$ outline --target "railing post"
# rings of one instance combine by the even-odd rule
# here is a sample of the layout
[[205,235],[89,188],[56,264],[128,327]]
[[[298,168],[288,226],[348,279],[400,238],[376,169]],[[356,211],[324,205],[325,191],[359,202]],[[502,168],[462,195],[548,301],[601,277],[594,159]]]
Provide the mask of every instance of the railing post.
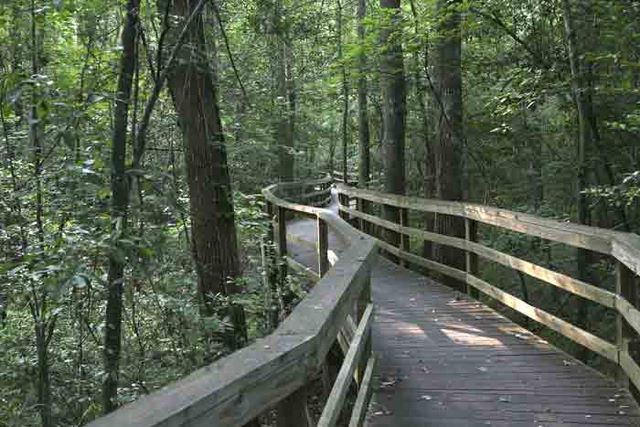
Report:
[[283,257],[287,255],[287,250],[286,227],[286,209],[278,206],[277,209],[277,244],[279,256]]
[[286,261],[284,258],[287,256],[286,217],[287,210],[285,208],[278,206],[277,209],[277,245],[278,255],[280,258],[279,262],[280,270],[279,268],[280,280],[282,284],[287,277],[288,271],[288,266]]
[[329,269],[328,250],[328,229],[327,225],[325,221],[318,217],[317,222],[317,234],[318,242],[317,240],[318,262],[318,272],[321,278]]
[[266,215],[267,215],[268,220],[267,235],[267,240],[272,241],[274,240],[274,217],[273,219],[274,213],[273,205],[271,202],[267,201],[266,200],[264,210]]
[[[626,299],[632,306],[636,306],[637,291],[635,285],[635,278],[634,273],[618,260],[616,266],[616,293],[621,297]],[[627,353],[630,351],[630,343],[633,339],[634,333],[633,329],[629,326],[622,315],[618,312],[617,317],[617,330],[616,339],[618,350],[618,354]],[[629,378],[621,367],[619,367],[617,378],[618,384],[622,387],[630,387]]]
[[[339,204],[342,206],[349,208],[349,196],[348,196],[344,194],[339,194]],[[349,221],[349,215],[345,212],[340,211],[339,213],[340,217],[346,221]]]
[[[467,242],[477,242],[478,238],[478,225],[477,221],[465,217],[465,238]],[[466,267],[466,272],[470,275],[477,276],[478,272],[478,255],[468,249],[465,251]],[[467,293],[473,298],[477,299],[479,298],[479,294],[478,290],[466,284]]]
[[[364,200],[361,198],[356,198],[356,210],[360,212],[364,212],[364,208],[363,203],[364,205]],[[357,227],[360,231],[365,232],[366,232],[365,227],[366,222],[361,218],[357,218]]]
[[269,326],[275,329],[278,325],[280,310],[280,304],[276,301],[278,293],[278,276],[279,272],[277,259],[275,255],[274,246],[274,208],[273,204],[267,201],[264,208],[268,218],[267,234],[262,247],[263,266],[265,278],[264,283],[270,299]]
[[[399,232],[399,249],[405,252],[410,252],[410,238],[405,233]],[[399,208],[399,225],[402,227],[409,227],[408,210],[404,208]],[[405,266],[405,267],[409,264],[400,257],[400,265]]]

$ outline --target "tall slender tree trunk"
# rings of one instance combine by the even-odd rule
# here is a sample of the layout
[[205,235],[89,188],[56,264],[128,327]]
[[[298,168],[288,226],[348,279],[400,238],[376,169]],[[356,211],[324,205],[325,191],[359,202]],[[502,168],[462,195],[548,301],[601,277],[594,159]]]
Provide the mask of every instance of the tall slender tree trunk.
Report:
[[[198,280],[198,288],[203,304],[204,315],[213,315],[217,310],[214,300],[216,295],[231,296],[240,290],[235,280],[240,272],[231,184],[224,138],[221,122],[216,89],[207,54],[200,4],[192,0],[173,0],[172,13],[184,22],[176,28],[183,28],[186,21],[195,13],[193,23],[188,27],[185,42],[179,49],[178,58],[169,75],[167,82],[173,98],[183,136],[187,180],[191,205],[191,213],[193,254]],[[230,317],[233,329],[224,334],[225,344],[232,349],[239,347],[247,339],[243,311],[240,306],[225,307],[221,314]]]
[[[586,196],[581,192],[591,185],[616,185],[617,181],[611,159],[611,150],[602,142],[594,100],[594,62],[589,59],[588,50],[600,42],[597,38],[598,30],[595,10],[597,3],[592,0],[583,0],[579,1],[563,0],[562,5],[566,42],[571,70],[572,95],[576,105],[578,125],[578,144],[577,153],[579,165],[577,175],[577,199],[578,221],[581,223],[606,227],[611,225],[608,220],[612,217],[605,206],[600,205],[600,213],[589,208]],[[613,207],[622,230],[632,231],[624,205],[617,205]],[[587,221],[581,222],[580,215]]]
[[102,390],[103,409],[105,413],[113,411],[117,406],[117,393],[121,347],[122,297],[125,261],[118,252],[119,241],[126,231],[129,196],[128,182],[126,172],[127,131],[129,110],[136,59],[135,50],[139,8],[139,0],[128,0],[126,7],[127,14],[122,35],[122,51],[117,86],[114,115],[114,126],[112,138],[111,173],[112,206],[111,211],[112,235],[115,236],[114,247],[110,256],[107,283],[107,298],[104,358],[105,368],[105,377]]
[[[461,31],[460,27],[461,15],[459,9],[462,0],[439,0],[437,4],[438,28],[438,40],[436,44],[436,76],[435,89],[440,105],[436,121],[436,138],[434,142],[435,185],[435,197],[444,200],[462,200],[463,195],[462,140],[463,130],[461,52]],[[434,229],[437,233],[459,237],[465,237],[464,220],[453,216],[437,214],[435,218]],[[442,245],[434,245],[434,258],[445,264],[464,270],[465,262],[464,253],[460,250]],[[445,276],[442,281],[451,287],[463,288],[464,285]]]
[[[370,135],[368,113],[367,63],[365,54],[361,52],[358,58],[358,79],[357,83],[358,99],[358,128],[359,150],[359,187],[364,188],[368,186],[370,175]],[[357,9],[357,30],[358,40],[362,49],[364,49],[366,32],[365,34],[364,20],[366,15],[366,0],[358,0]]]
[[[349,114],[349,88],[347,76],[347,70],[345,64],[341,63],[342,92],[343,100],[343,107],[341,128],[342,138],[342,173],[344,182],[348,183],[349,179],[348,172],[348,146],[349,132],[348,128]],[[343,7],[342,2],[338,0],[337,30],[338,42],[338,61],[343,62],[343,39],[342,35],[343,29]]]
[[[587,225],[591,224],[591,214],[587,197],[584,193],[589,184],[588,174],[590,169],[588,158],[594,142],[594,137],[590,114],[592,112],[590,88],[586,81],[586,75],[583,62],[579,59],[581,54],[577,39],[573,8],[569,0],[563,0],[562,4],[563,10],[564,25],[571,73],[571,81],[572,93],[576,107],[578,127],[578,135],[577,152],[578,162],[576,196],[577,218],[578,223]],[[577,249],[577,265],[578,275],[581,280],[590,282],[589,251],[582,249]],[[587,318],[586,313],[587,308],[584,302],[576,297],[575,302],[575,319],[578,325],[585,327]]]
[[[381,34],[381,41],[383,52],[381,60],[381,81],[383,104],[383,157],[384,179],[384,191],[389,193],[404,194],[405,190],[405,161],[404,157],[405,137],[406,94],[402,42],[400,0],[380,0],[380,5],[385,15],[385,21]],[[400,210],[395,207],[383,205],[383,217],[387,220],[397,223],[400,221]],[[401,236],[396,232],[386,230],[384,238],[388,243],[398,246]]]
[[282,0],[275,0],[272,12],[272,18],[270,36],[273,54],[272,63],[275,85],[275,91],[274,96],[276,111],[274,127],[274,138],[278,155],[278,176],[281,181],[292,181],[294,177],[294,130],[295,92],[293,84],[293,67],[291,59],[292,53],[284,16],[284,11]]
[[38,400],[41,423],[42,427],[49,427],[54,425],[52,414],[51,401],[51,391],[49,367],[49,361],[47,329],[47,325],[42,316],[41,310],[40,315],[36,324],[35,332],[36,334],[36,343],[38,363]]
[[295,155],[291,153],[295,151],[295,130],[296,116],[297,96],[294,72],[294,57],[292,43],[288,36],[285,42],[285,52],[286,64],[285,68],[286,74],[286,87],[288,107],[287,114],[288,127],[287,140],[288,144],[287,148],[288,156],[287,160],[288,162],[287,179],[292,182],[296,176],[295,169]]
[[[54,424],[52,413],[51,385],[50,380],[48,350],[46,307],[48,295],[47,289],[43,287],[42,292],[34,290],[30,303],[36,341],[38,373],[37,384],[39,412],[42,426],[49,427]],[[41,126],[37,109],[39,93],[33,85],[31,96],[31,105],[29,121],[29,138],[33,153],[33,161],[34,165],[33,176],[36,185],[35,210],[36,233],[39,249],[42,253],[45,249],[43,215],[43,193],[42,182],[43,142],[41,136]],[[40,43],[39,43],[35,0],[31,0],[30,8],[31,28],[31,74],[36,78],[39,74],[39,55]]]
[[[429,59],[428,41],[426,39],[421,49],[416,49],[414,53],[415,71],[414,75],[416,95],[419,104],[421,136],[423,140],[424,150],[424,157],[423,162],[424,166],[423,187],[423,194],[425,198],[433,198],[435,189],[434,174],[434,163],[432,141],[429,120],[429,107],[425,82],[425,78],[430,78],[428,73]],[[416,38],[420,40],[421,34],[421,30],[419,25],[420,21],[414,0],[410,0],[410,4],[414,22],[414,29]],[[423,218],[424,224],[425,231],[433,231],[434,225],[434,215],[431,213],[425,213]],[[423,258],[432,258],[433,244],[429,241],[424,241],[422,249]]]
[[[594,13],[594,3],[590,0],[575,1],[563,0],[562,5],[565,32],[571,75],[571,83],[572,95],[576,106],[578,129],[577,155],[578,161],[576,195],[577,223],[591,225],[598,222],[590,207],[587,195],[583,192],[591,185],[607,184],[614,185],[615,179],[606,148],[602,147],[593,102],[593,81],[592,64],[585,57],[586,52],[596,41],[593,35],[595,30],[590,23]],[[576,266],[579,278],[586,282],[593,282],[593,273],[591,269],[593,254],[584,249],[576,249]],[[588,329],[589,323],[588,309],[585,302],[579,298],[574,298],[574,305],[575,324]],[[624,229],[628,231],[630,228],[624,206],[618,206],[615,208]],[[583,359],[588,356],[586,351],[581,348],[577,356]],[[608,216],[605,210],[603,217]]]

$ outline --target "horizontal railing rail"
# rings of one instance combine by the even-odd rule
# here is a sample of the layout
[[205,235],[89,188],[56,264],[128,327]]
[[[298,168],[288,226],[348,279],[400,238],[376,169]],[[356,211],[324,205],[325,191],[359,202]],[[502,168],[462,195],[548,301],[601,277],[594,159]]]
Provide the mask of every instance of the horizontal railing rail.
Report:
[[333,181],[348,184],[357,184],[359,177],[357,173],[353,172],[347,172],[347,181],[349,182],[345,182],[344,177],[344,173],[343,171],[333,170],[332,175]]
[[[357,381],[357,392],[349,426],[359,426],[363,421],[371,391],[371,379],[375,360],[371,350],[371,326],[373,310],[370,297],[370,273],[377,251],[374,239],[350,226],[330,210],[296,203],[292,200],[313,201],[319,205],[330,202],[331,178],[317,180],[277,184],[263,190],[267,211],[271,219],[273,236],[280,256],[287,257],[286,219],[291,212],[316,218],[317,230],[318,282],[272,334],[173,383],[90,423],[90,427],[136,426],[243,426],[270,409],[276,408],[279,425],[308,426],[307,394],[310,382],[324,372],[328,354],[333,345],[338,345],[344,350],[344,360],[335,378],[324,382],[330,386],[326,391],[327,400],[317,426],[334,426],[341,412],[345,395],[352,382]],[[328,245],[329,229],[348,244],[333,266],[329,264]]]
[[303,181],[285,182],[277,184],[273,189],[274,194],[281,195],[288,201],[307,206],[318,207],[326,206],[331,200],[331,190],[333,183],[333,179],[329,176],[321,178],[305,180]]
[[[630,353],[629,345],[636,333],[640,333],[640,312],[636,307],[636,277],[640,272],[640,236],[632,234],[569,223],[477,204],[426,199],[383,193],[337,184],[338,198],[340,202],[339,211],[344,218],[364,230],[372,231],[374,226],[397,233],[400,237],[396,246],[379,239],[377,244],[384,250],[401,260],[453,278],[466,284],[469,290],[476,290],[533,320],[557,332],[618,365],[619,369],[618,376],[621,385],[629,386],[629,380],[635,387],[640,388],[640,368]],[[616,292],[610,291],[483,245],[477,240],[477,228],[480,223],[608,255],[614,258],[617,264]],[[601,305],[617,312],[617,330],[615,342],[610,342],[537,307],[479,278],[478,265],[479,257],[523,273],[556,287]],[[451,215],[465,220],[465,237],[452,237],[408,226],[408,210],[423,213]],[[452,247],[465,251],[466,265],[463,270],[411,253],[409,246],[409,238]],[[366,205],[376,204],[399,208],[399,223],[380,218],[361,208]]]

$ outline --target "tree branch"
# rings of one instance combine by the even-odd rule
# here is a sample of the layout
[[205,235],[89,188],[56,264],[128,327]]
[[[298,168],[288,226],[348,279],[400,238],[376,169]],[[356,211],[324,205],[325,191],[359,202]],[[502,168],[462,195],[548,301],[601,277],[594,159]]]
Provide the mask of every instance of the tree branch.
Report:
[[206,0],[200,0],[187,20],[166,63],[156,80],[151,96],[147,102],[138,132],[136,144],[134,146],[134,156],[132,164],[132,169],[137,169],[140,165],[141,159],[144,152],[146,141],[146,136],[152,113],[172,66],[176,59],[179,50],[184,42],[190,27],[202,10]]
[[520,45],[532,56],[534,60],[541,64],[543,68],[548,68],[548,65],[544,59],[522,39],[518,36],[514,30],[510,28],[494,13],[490,13],[484,12],[476,8],[472,7],[468,9],[469,11],[479,16],[491,21],[504,31],[508,35],[516,42]]
[[233,56],[231,52],[229,43],[228,39],[221,17],[220,12],[214,0],[211,0],[212,7],[217,21],[218,21],[223,38],[225,46],[234,74],[244,98],[248,106],[252,105],[250,102],[244,86],[240,78],[239,73],[234,60]]

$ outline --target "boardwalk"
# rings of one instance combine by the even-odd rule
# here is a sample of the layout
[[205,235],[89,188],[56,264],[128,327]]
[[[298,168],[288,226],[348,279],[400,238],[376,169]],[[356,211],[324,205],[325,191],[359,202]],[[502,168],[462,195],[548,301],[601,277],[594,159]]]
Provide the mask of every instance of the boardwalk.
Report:
[[[606,426],[623,425],[640,426],[640,411],[626,390],[619,389],[613,381],[587,367],[485,306],[415,273],[395,265],[380,257],[372,275],[373,297],[376,309],[372,343],[379,359],[376,375],[376,385],[367,423],[371,427],[436,426]],[[314,221],[298,220],[288,224],[288,232],[297,242],[289,245],[291,255],[304,264],[315,268],[315,251],[310,244],[315,241]],[[339,255],[341,242],[333,237],[329,246]]]

